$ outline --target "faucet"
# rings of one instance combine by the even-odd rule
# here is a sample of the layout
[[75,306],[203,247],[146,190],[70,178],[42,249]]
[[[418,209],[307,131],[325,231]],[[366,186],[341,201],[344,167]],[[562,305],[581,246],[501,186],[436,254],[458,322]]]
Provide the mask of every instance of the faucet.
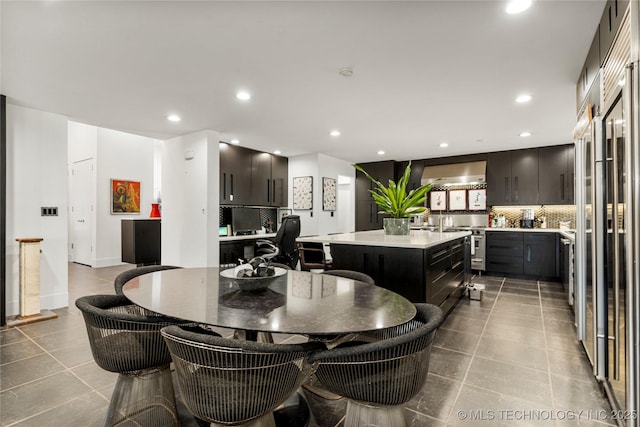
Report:
[[443,233],[443,218],[441,213],[440,213],[438,221],[438,228],[439,232]]

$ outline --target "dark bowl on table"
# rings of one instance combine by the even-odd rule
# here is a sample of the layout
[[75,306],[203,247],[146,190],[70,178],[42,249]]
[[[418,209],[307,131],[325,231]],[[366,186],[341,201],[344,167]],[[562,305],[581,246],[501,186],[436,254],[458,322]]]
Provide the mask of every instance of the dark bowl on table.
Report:
[[258,276],[246,277],[236,277],[236,273],[234,268],[224,270],[220,272],[221,276],[228,279],[234,283],[237,284],[240,290],[248,292],[258,292],[266,289],[278,278],[286,274],[288,270],[274,266],[274,275],[270,276],[256,277]]

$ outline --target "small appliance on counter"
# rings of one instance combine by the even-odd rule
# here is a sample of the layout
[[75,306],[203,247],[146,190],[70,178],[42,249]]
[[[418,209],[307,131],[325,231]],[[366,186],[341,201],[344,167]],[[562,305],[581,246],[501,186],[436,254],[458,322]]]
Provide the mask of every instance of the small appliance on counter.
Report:
[[533,219],[521,219],[520,222],[520,228],[525,228],[529,229],[534,228],[534,224],[535,220]]

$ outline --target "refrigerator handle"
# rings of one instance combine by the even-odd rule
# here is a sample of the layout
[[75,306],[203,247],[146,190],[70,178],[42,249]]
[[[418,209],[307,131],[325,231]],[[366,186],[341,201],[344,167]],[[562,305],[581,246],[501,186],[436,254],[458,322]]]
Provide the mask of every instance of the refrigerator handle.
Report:
[[613,377],[616,381],[620,379],[620,351],[619,346],[620,342],[619,338],[620,322],[620,294],[619,290],[620,286],[620,250],[619,246],[620,242],[619,233],[619,213],[618,209],[619,205],[618,170],[617,140],[618,136],[615,133],[615,127],[611,126],[612,161],[611,162],[613,192],[611,209],[612,211],[612,238],[614,257],[613,267],[614,313],[614,327],[613,336],[608,338],[613,339],[614,359],[614,370]]

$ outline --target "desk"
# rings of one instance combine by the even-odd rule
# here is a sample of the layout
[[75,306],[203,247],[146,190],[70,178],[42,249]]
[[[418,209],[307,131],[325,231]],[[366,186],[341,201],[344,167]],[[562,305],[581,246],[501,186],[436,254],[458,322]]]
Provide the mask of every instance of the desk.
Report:
[[195,322],[233,329],[265,332],[319,335],[337,335],[393,327],[407,322],[415,316],[415,306],[405,298],[386,289],[339,277],[292,270],[275,280],[264,293],[243,293],[234,283],[220,276],[218,268],[186,268],[160,271],[139,276],[128,281],[123,288],[124,295],[139,306],[169,316]]

